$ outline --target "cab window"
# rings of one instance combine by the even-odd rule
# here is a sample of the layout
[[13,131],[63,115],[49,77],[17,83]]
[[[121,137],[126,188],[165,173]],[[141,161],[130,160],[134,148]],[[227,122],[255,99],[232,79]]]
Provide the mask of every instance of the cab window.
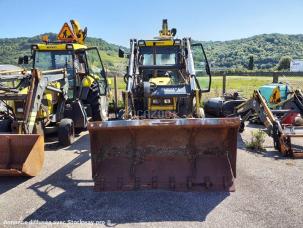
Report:
[[68,75],[73,75],[73,52],[71,51],[37,51],[35,54],[35,58],[34,67],[41,70],[41,71],[48,70],[52,70],[56,69],[65,68],[67,71]]
[[172,66],[176,65],[178,61],[177,58],[177,54],[179,50],[179,48],[174,46],[166,47],[158,47],[154,46],[156,47],[141,47],[140,50],[140,57],[139,55],[141,65],[146,66],[158,65],[161,66]]
[[95,77],[99,82],[100,94],[105,96],[107,88],[107,83],[103,66],[98,50],[95,48],[91,48],[86,50],[86,56],[88,68],[88,72],[90,76]]
[[90,75],[101,79],[102,78],[104,78],[103,72],[104,72],[102,63],[98,52],[97,49],[93,48],[94,49],[88,49],[86,52],[87,62],[88,66],[88,70]]
[[195,43],[193,44],[192,45],[192,52],[194,64],[195,71],[196,77],[200,86],[200,88],[202,91],[203,92],[208,92],[210,91],[211,83],[211,76],[209,67],[207,59],[205,54],[204,49],[201,43]]

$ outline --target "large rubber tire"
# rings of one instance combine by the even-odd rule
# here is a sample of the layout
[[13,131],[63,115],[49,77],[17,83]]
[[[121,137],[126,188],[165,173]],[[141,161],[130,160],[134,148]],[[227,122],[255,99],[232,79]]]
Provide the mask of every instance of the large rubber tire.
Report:
[[58,131],[58,137],[59,143],[63,146],[67,146],[71,145],[74,141],[74,137],[75,131],[73,121],[70,119],[62,119],[59,124]]
[[98,83],[93,83],[93,84],[90,89],[87,99],[87,102],[90,104],[92,113],[92,120],[95,121],[99,121],[106,120],[107,118],[106,116],[107,114],[102,113],[102,108],[100,92],[99,90]]
[[243,133],[245,129],[245,123],[241,122],[240,125],[239,129],[239,133]]

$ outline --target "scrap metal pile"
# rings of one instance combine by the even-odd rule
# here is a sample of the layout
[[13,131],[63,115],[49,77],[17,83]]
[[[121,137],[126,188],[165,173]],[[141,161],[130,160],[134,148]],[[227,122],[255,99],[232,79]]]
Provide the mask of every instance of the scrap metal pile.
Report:
[[[267,103],[266,95],[262,95],[262,90],[254,90],[253,97],[236,108],[237,114],[241,116],[242,123],[252,118],[257,117],[266,126],[267,130],[266,129],[267,134],[273,138],[274,147],[285,156],[291,156],[295,158],[303,158],[303,149],[292,144],[292,138],[303,138],[303,122],[302,118],[303,114],[303,95],[301,90],[296,90],[292,92],[288,92],[288,96],[283,99],[279,96],[275,98],[275,91]],[[268,103],[272,101],[270,106]]]

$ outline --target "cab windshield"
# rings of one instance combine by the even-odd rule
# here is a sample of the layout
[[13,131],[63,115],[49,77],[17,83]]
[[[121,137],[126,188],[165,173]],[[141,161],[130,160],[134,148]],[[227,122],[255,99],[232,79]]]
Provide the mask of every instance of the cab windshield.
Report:
[[150,66],[154,65],[161,66],[172,66],[177,65],[178,61],[177,56],[178,58],[178,55],[179,47],[175,46],[164,47],[154,46],[152,47],[141,47],[140,50],[139,59],[139,63],[144,66]]
[[35,55],[34,67],[42,71],[47,70],[51,70],[65,68],[67,71],[68,76],[73,74],[73,51],[37,51],[36,50]]

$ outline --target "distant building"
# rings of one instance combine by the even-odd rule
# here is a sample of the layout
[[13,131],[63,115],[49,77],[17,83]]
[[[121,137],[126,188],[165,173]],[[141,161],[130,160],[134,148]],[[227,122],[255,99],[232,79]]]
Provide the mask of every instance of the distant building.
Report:
[[303,72],[303,61],[302,59],[298,59],[296,60],[291,60],[290,65],[290,72]]

